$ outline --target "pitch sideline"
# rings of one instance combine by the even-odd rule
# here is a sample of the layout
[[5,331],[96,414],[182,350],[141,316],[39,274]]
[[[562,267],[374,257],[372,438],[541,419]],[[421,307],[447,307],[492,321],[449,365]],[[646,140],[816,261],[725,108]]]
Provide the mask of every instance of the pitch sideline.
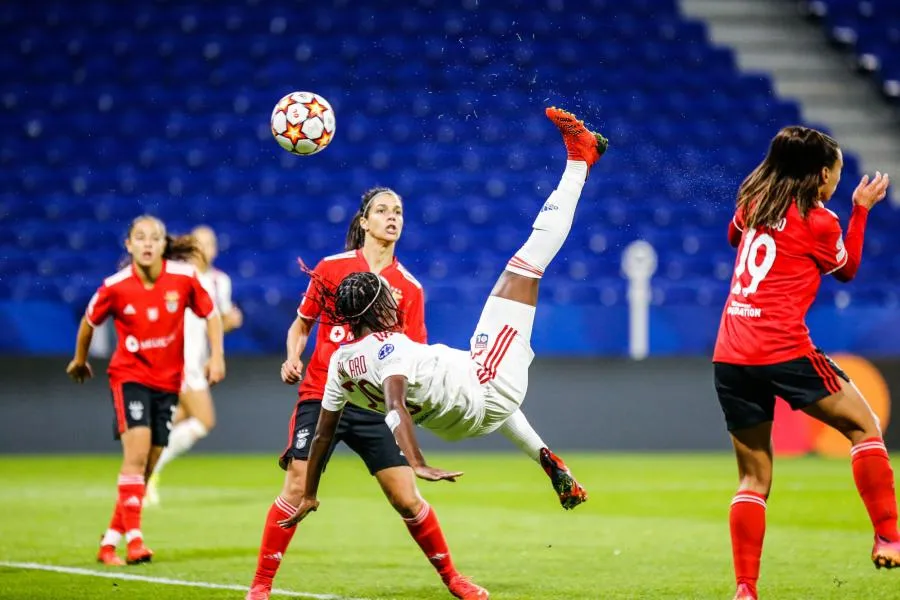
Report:
[[[0,568],[34,570],[86,576],[178,586],[225,590],[230,590],[246,592],[249,588],[236,584],[221,584],[206,582],[199,582],[114,572],[97,571],[89,569],[51,565],[29,562],[22,562],[0,561]],[[319,594],[273,589],[273,595],[321,600],[368,600],[364,598],[356,598],[327,594]]]

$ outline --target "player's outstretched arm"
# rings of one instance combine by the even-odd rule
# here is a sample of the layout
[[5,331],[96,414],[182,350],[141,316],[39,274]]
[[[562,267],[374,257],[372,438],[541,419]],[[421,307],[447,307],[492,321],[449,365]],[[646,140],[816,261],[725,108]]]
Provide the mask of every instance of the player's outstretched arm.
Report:
[[393,375],[385,378],[383,386],[385,397],[386,422],[391,429],[400,448],[418,477],[430,481],[448,480],[452,482],[464,473],[457,471],[448,471],[428,466],[425,461],[415,435],[414,425],[405,403],[408,381],[406,377],[401,375]]
[[83,383],[85,379],[89,379],[93,377],[92,369],[87,361],[88,354],[93,334],[94,329],[84,317],[80,324],[76,340],[76,346],[74,358],[70,362],[67,367],[66,371],[69,377],[74,381],[78,383]]
[[328,451],[332,444],[343,409],[335,411],[323,407],[320,412],[314,436],[312,438],[307,468],[304,494],[298,507],[292,516],[278,522],[283,529],[291,528],[305,518],[310,512],[314,512],[318,507],[317,492]]

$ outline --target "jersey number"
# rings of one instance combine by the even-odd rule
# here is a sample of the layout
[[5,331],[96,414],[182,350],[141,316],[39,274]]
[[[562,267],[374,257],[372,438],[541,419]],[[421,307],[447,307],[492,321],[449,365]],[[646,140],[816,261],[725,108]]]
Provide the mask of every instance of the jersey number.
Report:
[[[382,392],[375,385],[368,381],[362,379],[357,382],[350,380],[344,382],[342,386],[347,392],[352,393],[358,390],[368,401],[367,409],[383,412],[385,403]],[[412,416],[418,413],[422,410],[421,406],[406,404],[409,414]]]
[[[742,251],[734,272],[736,282],[731,292],[746,297],[756,292],[760,284],[767,275],[772,267],[776,257],[776,247],[774,239],[766,233],[757,234],[755,229],[751,228],[745,233],[742,247]],[[745,271],[749,273],[751,280],[749,285],[745,287],[741,285],[740,279]],[[760,262],[756,262],[760,255],[760,249],[764,250]]]

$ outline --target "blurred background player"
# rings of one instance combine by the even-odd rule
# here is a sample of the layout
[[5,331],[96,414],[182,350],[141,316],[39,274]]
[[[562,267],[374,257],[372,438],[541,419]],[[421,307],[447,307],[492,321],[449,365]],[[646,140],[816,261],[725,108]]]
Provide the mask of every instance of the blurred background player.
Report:
[[146,479],[168,440],[171,415],[176,404],[184,367],[183,339],[185,311],[189,309],[208,321],[209,359],[205,366],[208,381],[211,385],[223,379],[225,372],[222,324],[212,300],[199,281],[193,266],[175,261],[199,256],[199,249],[190,235],[176,238],[167,235],[164,224],[157,218],[142,215],[132,222],[124,244],[132,260],[127,267],[106,279],[91,299],[77,334],[75,355],[67,367],[67,373],[78,384],[93,376],[87,357],[94,327],[111,316],[115,323],[118,341],[108,371],[115,416],[116,436],[121,439],[123,459],[118,481],[118,498],[108,530],[102,538],[98,562],[119,567],[123,563],[116,553],[116,547],[124,535],[127,541],[126,563],[133,564],[150,561],[153,553],[144,544],[141,528],[141,512]]
[[782,129],[773,139],[765,160],[745,179],[738,192],[737,210],[729,229],[729,242],[738,249],[731,289],[722,317],[715,352],[715,385],[737,458],[740,484],[730,508],[730,525],[737,590],[734,600],[755,600],[765,528],[766,503],[772,486],[772,431],[776,396],[783,398],[794,410],[801,410],[841,432],[851,443],[853,478],[876,532],[871,558],[879,568],[900,566],[900,542],[893,474],[877,417],[845,373],[812,342],[804,319],[818,292],[823,274],[844,282],[851,280],[859,269],[868,211],[885,197],[889,181],[888,175],[864,176],[852,196],[853,208],[845,242],[838,217],[825,207],[839,184],[844,159],[836,140],[816,130],[797,126]]
[[[199,317],[189,308],[184,317],[184,378],[168,444],[162,453],[148,481],[145,504],[149,506],[159,505],[160,500],[158,487],[161,473],[166,465],[192,448],[196,442],[208,435],[215,425],[215,410],[204,368],[210,357],[210,350],[208,342],[207,319]],[[196,269],[199,280],[212,299],[217,310],[221,317],[225,334],[239,328],[243,322],[242,312],[232,303],[232,282],[228,275],[213,266],[218,253],[216,233],[209,227],[204,225],[194,228],[191,233],[199,249],[199,253],[191,257],[190,261]]]
[[[351,403],[382,414],[404,455],[418,477],[429,480],[453,480],[463,474],[427,466],[415,437],[414,422],[450,441],[483,435],[501,428],[505,420],[518,411],[527,391],[528,369],[534,356],[530,343],[540,279],[568,235],[589,169],[606,149],[606,140],[588,129],[570,113],[549,107],[545,114],[561,131],[569,159],[562,179],[535,219],[531,236],[507,264],[486,303],[470,343],[470,351],[456,350],[441,344],[429,345],[414,341],[402,333],[402,313],[383,280],[369,272],[351,273],[332,293],[321,274],[312,272],[312,284],[326,299],[323,303],[324,321],[348,325],[355,339],[339,348],[332,357],[318,423],[311,443],[304,495],[293,515],[279,523],[289,529],[318,507],[317,493],[320,477],[345,410]],[[480,340],[489,341],[483,348]]]

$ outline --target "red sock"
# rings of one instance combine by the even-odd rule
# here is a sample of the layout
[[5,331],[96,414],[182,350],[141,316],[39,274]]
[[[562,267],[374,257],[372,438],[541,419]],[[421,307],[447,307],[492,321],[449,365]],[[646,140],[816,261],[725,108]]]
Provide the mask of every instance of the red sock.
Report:
[[766,497],[754,492],[741,490],[735,495],[731,504],[730,515],[730,526],[735,574],[737,584],[747,584],[755,591],[759,577],[761,556],[766,524],[765,520],[766,504]]
[[869,438],[855,445],[851,450],[853,476],[860,496],[865,505],[876,534],[890,542],[900,541],[900,534],[898,534],[898,515],[895,492],[894,477],[887,451],[882,438]]
[[100,543],[101,546],[117,546],[121,540],[125,533],[125,528],[122,519],[119,500],[117,501],[107,530],[103,536]]
[[445,583],[449,581],[451,577],[457,573],[452,561],[449,548],[441,528],[435,512],[427,502],[423,502],[423,506],[416,517],[404,520],[410,533],[437,571]]
[[289,529],[285,529],[278,525],[278,521],[294,515],[296,508],[279,496],[271,506],[267,515],[258,557],[258,565],[253,581],[253,585],[261,584],[270,587],[291,541],[296,531],[296,526]]
[[142,543],[141,520],[142,503],[145,493],[144,475],[133,475],[119,474],[118,487],[119,498],[117,510],[122,529],[125,531],[126,539],[129,545]]

